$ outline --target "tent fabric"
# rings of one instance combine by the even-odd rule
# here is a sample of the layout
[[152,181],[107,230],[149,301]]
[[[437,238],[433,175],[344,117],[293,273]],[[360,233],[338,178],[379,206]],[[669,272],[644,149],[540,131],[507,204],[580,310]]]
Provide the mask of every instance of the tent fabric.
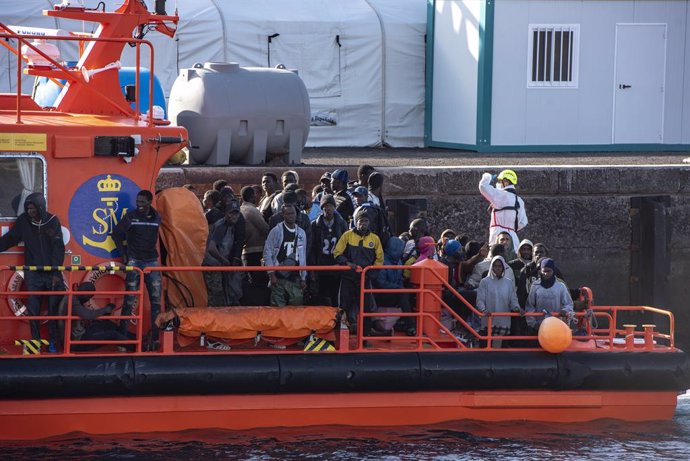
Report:
[[[170,188],[164,190],[157,195],[155,206],[161,216],[161,223],[160,234],[163,244],[167,250],[166,266],[200,266],[203,260],[208,232],[208,225],[198,198],[190,191],[184,188]],[[198,271],[182,272],[166,272],[181,284],[171,282],[167,283],[167,290],[169,302],[174,306],[180,307],[187,306],[207,306],[207,292],[202,272]]]
[[[245,67],[273,67],[279,64],[298,71],[308,89],[312,110],[312,127],[307,143],[310,147],[347,146],[423,147],[425,82],[424,73],[426,18],[426,0],[214,0],[178,0],[166,3],[169,13],[177,6],[180,20],[176,37],[172,40],[154,32],[146,36],[155,46],[155,73],[161,82],[167,97],[179,70],[192,67],[196,63],[224,61],[236,62]],[[51,4],[45,0],[25,0],[3,6],[3,23],[80,31],[93,25],[42,17],[39,12]],[[0,92],[15,90],[15,76],[8,71],[8,51],[0,54]],[[135,66],[134,51],[127,46],[122,61],[123,66]],[[122,0],[106,0],[106,10],[112,11]],[[63,52],[63,58],[75,59],[76,46]],[[84,0],[86,7],[97,7],[97,0]],[[143,48],[143,66],[148,64],[148,52]],[[29,89],[33,80],[29,77],[22,83]]]
[[263,336],[275,338],[302,338],[314,333],[321,335],[328,333],[335,328],[338,309],[330,306],[293,306],[279,307],[258,306],[254,307],[194,308],[177,309],[176,313],[181,321],[177,332],[188,337],[199,337],[202,333],[214,338],[235,340],[255,338],[259,333]]

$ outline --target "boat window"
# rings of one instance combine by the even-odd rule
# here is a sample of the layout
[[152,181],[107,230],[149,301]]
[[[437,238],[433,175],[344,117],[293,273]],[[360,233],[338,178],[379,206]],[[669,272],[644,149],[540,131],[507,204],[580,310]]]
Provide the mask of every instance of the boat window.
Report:
[[39,156],[15,155],[1,155],[0,160],[0,202],[0,221],[14,220],[20,214],[24,212],[23,202],[30,193],[39,192],[45,195],[45,168],[43,159]]

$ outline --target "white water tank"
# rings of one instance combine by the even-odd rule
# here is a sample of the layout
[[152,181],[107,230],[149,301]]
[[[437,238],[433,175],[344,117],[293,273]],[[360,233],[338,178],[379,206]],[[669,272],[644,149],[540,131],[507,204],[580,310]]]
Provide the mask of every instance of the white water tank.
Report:
[[206,62],[202,65],[196,63],[192,68],[181,70],[171,90],[168,113],[173,124],[187,128],[189,135],[190,162],[196,164],[218,165],[239,164],[258,165],[277,155],[288,154],[287,163],[294,164],[300,163],[302,150],[309,134],[310,116],[310,105],[306,87],[297,73],[283,68],[244,68],[235,63]]

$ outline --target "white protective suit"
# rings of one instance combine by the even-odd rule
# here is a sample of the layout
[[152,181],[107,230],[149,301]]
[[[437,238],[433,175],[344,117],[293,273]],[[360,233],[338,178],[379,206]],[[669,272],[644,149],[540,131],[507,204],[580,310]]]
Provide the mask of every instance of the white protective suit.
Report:
[[[515,189],[512,185],[503,189],[501,186],[495,187],[491,185],[492,174],[488,173],[484,173],[479,183],[479,190],[483,197],[485,197],[492,207],[491,214],[489,242],[494,242],[497,236],[500,232],[507,231],[511,236],[515,252],[518,253],[518,244],[519,240],[516,232],[523,229],[528,223],[527,217],[523,200],[514,193]],[[515,210],[516,202],[518,207],[517,211]],[[508,190],[512,188],[512,192]]]

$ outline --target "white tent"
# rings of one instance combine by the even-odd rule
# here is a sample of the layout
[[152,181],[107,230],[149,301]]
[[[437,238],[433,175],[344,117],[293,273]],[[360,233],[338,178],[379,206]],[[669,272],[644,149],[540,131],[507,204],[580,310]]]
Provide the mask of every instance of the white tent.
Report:
[[[424,73],[426,18],[426,0],[420,0],[214,0],[168,0],[167,9],[170,13],[177,5],[180,21],[174,41],[153,32],[145,37],[155,44],[155,73],[160,80],[167,96],[179,70],[198,62],[217,61],[238,62],[241,66],[264,67],[282,64],[291,69],[297,69],[306,84],[311,102],[313,123],[307,146],[373,146],[414,147],[423,145],[424,125]],[[40,15],[40,10],[49,8],[53,2],[42,0],[25,0],[4,5],[0,20],[6,24],[58,28],[71,31],[94,30],[91,23],[85,25],[47,18]],[[3,51],[0,55],[0,92],[15,91],[16,76],[9,73],[11,54]],[[61,45],[64,59],[75,59],[76,47]],[[122,64],[134,65],[134,53],[130,49]],[[108,10],[113,10],[121,1],[105,1]],[[84,6],[95,7],[98,1],[86,0]],[[26,79],[23,84],[30,85],[32,80]]]

